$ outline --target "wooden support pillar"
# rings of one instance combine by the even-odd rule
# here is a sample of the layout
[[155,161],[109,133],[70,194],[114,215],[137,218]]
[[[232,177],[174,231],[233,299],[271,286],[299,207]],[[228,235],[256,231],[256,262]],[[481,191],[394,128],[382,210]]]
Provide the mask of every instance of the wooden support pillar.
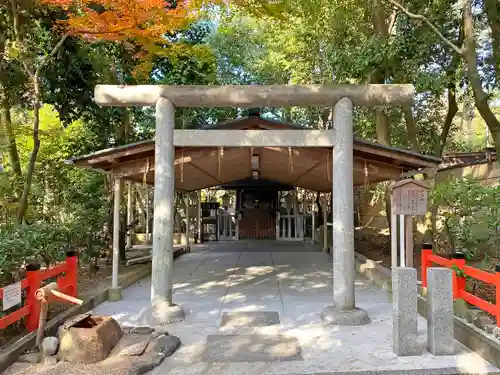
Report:
[[279,240],[280,238],[280,225],[281,219],[279,209],[278,207],[278,211],[276,217],[276,231],[275,236],[276,234],[276,240]]
[[299,212],[299,200],[298,193],[296,190],[295,198],[293,202],[293,215],[294,233],[294,237],[292,238],[299,238]]
[[[398,266],[398,231],[397,233],[398,224],[397,226],[398,221],[398,217],[395,213],[391,213],[391,267],[394,271]],[[390,206],[393,207],[393,205]]]
[[190,226],[190,215],[189,211],[190,201],[190,195],[189,193],[185,193],[184,197],[185,201],[186,213],[186,245],[188,250],[190,247],[190,237],[191,233]]
[[[128,226],[131,225],[134,219],[134,200],[133,187],[132,182],[128,182],[127,187],[127,221],[126,225]],[[126,247],[129,248],[132,246],[132,235],[134,231],[131,227],[128,231],[127,229]]]
[[312,222],[312,226],[311,241],[313,245],[315,242],[315,232],[316,228],[315,221],[315,211],[316,213],[315,206],[315,201],[314,196],[313,196],[311,208]]
[[122,182],[120,178],[115,178],[114,183],[114,197],[113,220],[113,237],[112,246],[113,250],[112,263],[112,279],[111,288],[109,291],[109,301],[116,301],[121,300],[121,290],[118,284],[119,278],[120,245],[120,212],[122,189]]
[[201,208],[201,190],[198,190],[197,195],[197,216],[196,220],[197,228],[197,233],[198,243],[201,243],[202,241],[202,237]]
[[150,198],[150,191],[148,187],[146,187],[146,202],[145,206],[146,212],[146,234],[149,234],[150,232],[150,204],[149,206]]
[[406,261],[405,242],[406,244],[405,237],[406,232],[405,225],[405,215],[398,215],[399,217],[399,230],[400,234],[399,238],[400,246],[400,267],[406,267]]
[[323,216],[323,224],[324,228],[323,233],[323,252],[328,253],[328,225],[327,227],[328,213],[327,195],[325,192],[323,196],[324,200],[324,203],[322,208]]
[[413,256],[414,252],[413,235],[413,217],[410,215],[406,215],[405,218],[405,238],[406,260],[406,266],[409,267],[413,267]]

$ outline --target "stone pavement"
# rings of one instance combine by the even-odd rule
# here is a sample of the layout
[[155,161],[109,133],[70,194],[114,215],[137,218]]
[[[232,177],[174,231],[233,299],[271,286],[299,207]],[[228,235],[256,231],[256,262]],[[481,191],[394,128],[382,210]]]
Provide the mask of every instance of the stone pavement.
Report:
[[[432,356],[426,349],[426,320],[419,317],[418,324],[420,356],[398,358],[392,351],[392,309],[387,293],[360,277],[356,282],[356,305],[367,310],[373,323],[363,326],[322,326],[320,314],[324,307],[332,304],[332,256],[320,252],[320,247],[304,244],[257,241],[253,242],[226,242],[194,246],[192,252],[176,259],[174,270],[174,302],[183,306],[187,314],[186,321],[165,327],[169,332],[182,340],[182,346],[153,371],[152,375],[231,374],[245,375],[290,374],[410,374],[500,373],[497,369],[455,341],[456,356]],[[123,326],[140,325],[147,322],[145,318],[150,296],[150,279],[145,279],[123,291],[124,300],[117,302],[105,302],[93,311],[98,314],[113,315]]]
[[[356,281],[356,305],[368,311],[372,321],[370,325],[350,327],[322,326],[320,314],[324,307],[332,303],[332,256],[321,252],[318,246],[290,243],[277,243],[273,241],[250,242],[224,242],[195,246],[192,253],[184,255],[174,262],[174,302],[183,306],[187,314],[186,321],[167,327],[171,333],[180,337],[183,344],[177,352],[154,371],[154,375],[195,374],[254,374],[367,373],[367,371],[392,370],[400,374],[407,370],[414,374],[433,373],[457,373],[457,369],[474,373],[493,373],[499,371],[456,341],[457,355],[434,357],[426,349],[426,320],[420,317],[418,321],[420,356],[396,357],[392,350],[392,308],[386,292],[361,278]],[[112,314],[123,326],[143,324],[150,294],[150,279],[145,279],[124,291],[122,301],[102,303],[95,312],[101,314]],[[266,314],[236,314],[249,311],[270,313]],[[232,339],[220,337],[233,334]],[[276,312],[280,320],[276,325]]]

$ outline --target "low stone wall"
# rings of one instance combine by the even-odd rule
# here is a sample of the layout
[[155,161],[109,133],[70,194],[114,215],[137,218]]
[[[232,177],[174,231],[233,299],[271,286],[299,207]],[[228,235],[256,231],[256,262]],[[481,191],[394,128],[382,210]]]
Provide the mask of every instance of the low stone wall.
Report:
[[152,243],[152,235],[150,232],[149,234],[143,233],[134,233],[130,235],[132,236],[132,244],[135,245],[151,245]]
[[[185,233],[174,233],[174,245],[185,245],[187,244],[186,235]],[[194,244],[194,237],[192,232],[190,235],[190,244]]]
[[[481,356],[495,366],[500,367],[500,331],[483,311],[469,308],[463,300],[458,300],[454,302],[454,335],[455,339],[467,347]],[[355,255],[355,266],[358,273],[371,280],[377,285],[389,293],[389,299],[392,299],[392,290],[391,271],[379,263],[368,258],[361,254],[356,252]],[[418,304],[417,302],[418,313],[425,318],[427,317],[427,309],[426,290],[419,287]]]
[[378,262],[374,261],[359,253],[355,251],[355,266],[358,273],[371,280],[377,285],[388,292],[392,291],[391,275],[391,271],[383,266]]

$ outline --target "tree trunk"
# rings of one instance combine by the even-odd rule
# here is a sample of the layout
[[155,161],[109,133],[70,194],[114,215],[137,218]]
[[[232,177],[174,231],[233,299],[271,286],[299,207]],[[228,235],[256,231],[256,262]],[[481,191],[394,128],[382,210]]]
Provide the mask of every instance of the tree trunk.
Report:
[[497,84],[500,84],[500,2],[497,0],[484,0],[484,4],[488,20],[491,30],[491,35],[493,55],[493,62],[495,70],[497,80]]
[[[436,152],[436,156],[440,158],[443,154],[447,139],[455,116],[458,111],[458,107],[456,99],[456,71],[459,66],[461,55],[454,53],[446,74],[448,79],[447,90],[448,110],[440,137]],[[464,40],[464,28],[461,24],[457,45],[461,47]]]
[[377,142],[383,145],[387,146],[391,146],[390,129],[390,123],[389,118],[387,114],[384,109],[375,109],[375,113],[376,131]]
[[410,145],[411,150],[418,152],[419,151],[417,135],[417,130],[414,118],[413,117],[412,109],[408,107],[404,107],[403,110],[403,114],[404,114],[407,131],[408,138]]
[[436,154],[437,157],[441,157],[443,153],[452,123],[455,116],[458,111],[458,107],[456,99],[456,87],[454,79],[453,82],[449,82],[448,87],[448,95],[447,93],[448,101],[448,109],[441,134],[439,138],[439,142]]
[[[379,4],[379,0],[372,0],[372,21],[376,37],[383,43],[387,40],[388,34],[388,30],[387,17],[382,6]],[[388,146],[391,144],[390,135],[390,123],[389,118],[386,112],[383,108],[377,108],[375,111],[376,135],[378,143]],[[369,81],[374,84],[385,84],[386,74],[384,68],[378,67],[372,74]]]
[[4,100],[1,105],[0,112],[0,125],[3,129],[3,134],[5,138],[5,142],[9,158],[9,162],[14,173],[17,177],[22,177],[22,172],[20,164],[16,141],[12,126],[10,111],[10,106],[6,100]]
[[121,121],[117,123],[115,128],[116,144],[118,145],[122,145],[127,143],[129,138],[130,116],[129,112],[127,108],[123,108],[123,112],[121,117]]
[[26,173],[24,186],[22,195],[19,203],[17,215],[17,221],[19,224],[23,223],[28,207],[28,200],[33,178],[37,156],[40,147],[39,130],[41,99],[40,82],[38,74],[33,75],[34,93],[34,112],[33,131],[32,136],[34,145],[30,157]]
[[481,79],[478,72],[477,63],[476,41],[474,33],[474,27],[472,11],[472,0],[465,0],[464,5],[463,17],[464,27],[465,46],[463,54],[467,67],[468,76],[473,92],[475,101],[475,105],[488,127],[493,138],[495,149],[500,150],[500,121],[497,119],[489,106],[487,93],[483,89]]

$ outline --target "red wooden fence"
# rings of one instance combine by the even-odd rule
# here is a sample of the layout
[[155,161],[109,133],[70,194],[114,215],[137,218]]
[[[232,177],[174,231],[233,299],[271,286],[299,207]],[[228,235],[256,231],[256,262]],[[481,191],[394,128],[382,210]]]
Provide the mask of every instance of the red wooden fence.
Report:
[[[500,327],[500,270],[498,266],[494,274],[472,267],[466,265],[466,261],[462,254],[458,254],[454,259],[447,259],[436,255],[432,253],[432,248],[427,248],[423,247],[421,254],[421,275],[423,287],[427,287],[427,268],[434,264],[453,269],[453,295],[454,299],[461,299],[495,316],[497,321],[497,326]],[[495,304],[491,303],[476,296],[466,291],[466,280],[465,275],[481,281],[495,286],[496,290],[496,295]]]
[[[36,330],[39,322],[40,308],[40,303],[35,297],[35,293],[42,285],[42,281],[52,278],[64,273],[66,275],[62,275],[57,278],[58,290],[73,297],[77,297],[78,259],[74,252],[68,252],[65,263],[59,265],[49,269],[41,270],[39,264],[31,264],[26,267],[26,278],[21,281],[21,289],[27,289],[26,302],[24,306],[12,313],[0,318],[0,329],[3,329],[21,319],[26,317],[26,327],[30,332]],[[3,288],[0,288],[0,299],[3,299]]]

